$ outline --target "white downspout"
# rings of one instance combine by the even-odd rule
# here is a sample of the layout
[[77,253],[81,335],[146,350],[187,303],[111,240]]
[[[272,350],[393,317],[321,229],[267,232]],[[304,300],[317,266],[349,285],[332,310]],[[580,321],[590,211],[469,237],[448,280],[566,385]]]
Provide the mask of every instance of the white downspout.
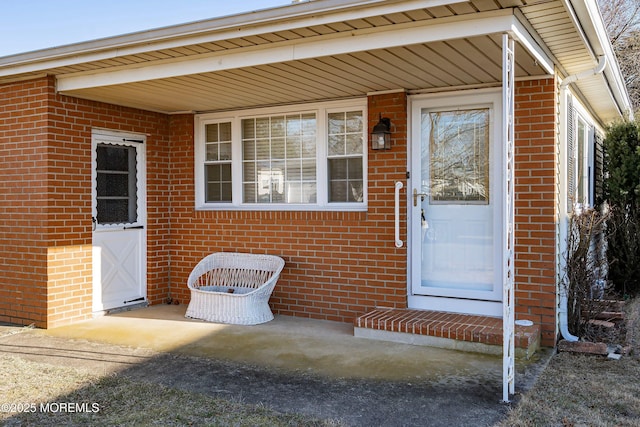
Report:
[[[560,333],[565,340],[571,342],[575,342],[579,340],[579,337],[572,335],[568,329],[568,310],[567,306],[568,302],[567,293],[566,289],[560,289],[559,308]],[[563,91],[572,83],[581,79],[599,74],[603,72],[607,63],[606,56],[604,55],[599,57],[599,63],[595,68],[579,73],[571,75],[564,79],[560,85],[560,90]],[[564,98],[563,94],[560,95]]]
[[560,324],[560,332],[563,338],[567,341],[571,342],[575,342],[579,340],[578,337],[571,334],[568,329],[568,312],[567,305],[568,301],[567,296],[567,289],[561,289],[560,294],[559,318]]

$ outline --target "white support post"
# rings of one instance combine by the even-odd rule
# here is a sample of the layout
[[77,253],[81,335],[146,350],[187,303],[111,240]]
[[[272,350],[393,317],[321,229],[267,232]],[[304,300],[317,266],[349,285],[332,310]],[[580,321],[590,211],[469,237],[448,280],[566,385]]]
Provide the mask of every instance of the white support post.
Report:
[[504,153],[503,182],[505,195],[503,225],[503,337],[503,402],[509,402],[509,397],[515,393],[515,352],[514,331],[515,327],[514,268],[514,229],[515,211],[514,204],[515,200],[514,165],[514,113],[515,93],[514,84],[515,80],[514,53],[515,43],[513,38],[508,34],[502,36],[503,68],[502,94],[503,98],[503,135]]

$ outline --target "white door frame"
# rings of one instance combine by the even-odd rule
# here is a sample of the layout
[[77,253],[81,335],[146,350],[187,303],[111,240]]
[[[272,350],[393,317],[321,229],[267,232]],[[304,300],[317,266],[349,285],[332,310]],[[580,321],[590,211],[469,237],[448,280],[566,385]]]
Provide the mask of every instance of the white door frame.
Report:
[[[93,232],[93,312],[101,312],[115,308],[138,304],[147,301],[147,273],[146,269],[147,255],[147,240],[146,227],[147,223],[146,172],[146,136],[142,134],[127,133],[93,128],[91,145],[92,175],[92,210]],[[97,202],[96,198],[97,186],[97,148],[98,144],[127,146],[136,148],[136,182],[137,200],[136,221],[124,224],[98,224],[96,220],[97,216]],[[132,256],[122,259],[129,264],[135,264],[135,275],[132,279],[136,282],[136,287],[130,297],[108,302],[103,301],[103,292],[102,249],[100,245],[105,238],[127,242],[137,247]]]
[[[408,167],[410,172],[410,178],[407,191],[408,221],[408,264],[409,268],[408,281],[408,308],[446,311],[460,313],[485,315],[501,317],[503,309],[502,304],[502,261],[503,207],[504,203],[502,177],[502,167],[504,152],[502,141],[502,94],[500,89],[482,89],[470,91],[411,96],[408,101],[409,121]],[[413,191],[421,192],[420,156],[414,155],[421,143],[420,137],[421,125],[419,118],[422,108],[428,107],[451,109],[474,107],[493,104],[493,110],[491,114],[491,134],[490,159],[493,169],[491,173],[491,195],[494,199],[493,214],[494,244],[495,248],[494,263],[495,271],[494,276],[495,288],[491,299],[484,300],[475,295],[469,298],[460,298],[418,295],[413,292],[413,283],[420,278],[421,264],[416,252],[421,250],[420,245],[421,225],[420,206],[413,208]]]

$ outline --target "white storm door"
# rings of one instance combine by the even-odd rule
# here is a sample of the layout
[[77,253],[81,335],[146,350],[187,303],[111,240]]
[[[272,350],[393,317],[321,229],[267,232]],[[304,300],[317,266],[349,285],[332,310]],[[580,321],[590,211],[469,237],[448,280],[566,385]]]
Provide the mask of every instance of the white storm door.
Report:
[[410,307],[490,315],[500,315],[502,309],[501,260],[501,214],[502,198],[500,181],[502,148],[500,142],[500,92],[479,93],[443,97],[432,97],[412,101],[412,185],[410,197],[411,257],[411,280]]
[[145,148],[143,136],[94,132],[92,139],[92,205],[93,239],[93,311],[101,311],[140,303],[146,301],[146,239],[145,220],[146,216],[145,177]]

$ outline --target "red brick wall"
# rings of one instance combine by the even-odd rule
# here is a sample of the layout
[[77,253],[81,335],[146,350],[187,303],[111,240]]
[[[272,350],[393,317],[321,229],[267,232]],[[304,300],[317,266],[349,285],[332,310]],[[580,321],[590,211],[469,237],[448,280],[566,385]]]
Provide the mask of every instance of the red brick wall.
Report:
[[393,122],[392,151],[369,151],[368,186],[368,212],[301,212],[194,211],[193,118],[185,116],[172,122],[175,148],[172,155],[173,190],[172,263],[171,279],[173,296],[183,302],[188,301],[187,277],[194,265],[207,254],[218,251],[233,251],[278,254],[286,260],[286,266],[270,301],[275,313],[339,321],[351,321],[357,316],[377,306],[394,307],[406,307],[406,248],[396,249],[394,243],[394,213],[393,198],[395,180],[405,180],[406,166],[406,94],[400,93],[370,97],[369,102],[369,130],[377,123],[380,111]]
[[555,346],[556,322],[556,271],[555,267],[556,231],[556,149],[555,138],[556,128],[554,79],[545,79],[537,81],[525,81],[517,83],[515,98],[516,117],[515,126],[516,141],[515,152],[515,187],[517,194],[515,202],[516,230],[515,241],[516,263],[516,317],[531,320],[542,325],[542,345]]
[[147,134],[148,250],[148,294],[151,302],[160,302],[169,295],[169,258],[168,241],[170,220],[167,200],[169,187],[169,116],[56,95],[54,78],[44,78],[0,86],[0,97],[3,101],[0,110],[0,170],[2,185],[0,203],[0,320],[23,324],[35,323],[38,327],[50,327],[89,318],[92,310],[91,225],[91,131],[93,127]]
[[40,80],[0,86],[0,193],[0,320],[21,324],[34,323],[39,326],[46,326],[47,289],[44,285],[47,279],[47,260],[46,239],[48,185],[46,169],[48,157],[48,137],[47,126],[49,86],[47,80]]
[[[406,308],[407,251],[394,247],[394,182],[404,181],[407,168],[407,104],[404,92],[369,97],[368,130],[376,124],[380,113],[392,120],[392,150],[368,152],[368,212],[196,211],[194,197],[194,124],[192,115],[169,116],[56,95],[53,79],[48,78],[0,86],[0,181],[0,320],[49,327],[83,319],[91,316],[91,217],[90,154],[92,126],[147,134],[148,262],[148,295],[151,303],[160,303],[169,296],[188,303],[187,275],[204,255],[218,250],[281,254],[287,264],[270,302],[277,313],[347,322],[375,306]],[[531,319],[543,325],[543,345],[553,345],[555,336],[555,128],[553,80],[518,82],[516,97],[516,292],[518,317]],[[402,238],[406,241],[406,206],[402,206]]]

